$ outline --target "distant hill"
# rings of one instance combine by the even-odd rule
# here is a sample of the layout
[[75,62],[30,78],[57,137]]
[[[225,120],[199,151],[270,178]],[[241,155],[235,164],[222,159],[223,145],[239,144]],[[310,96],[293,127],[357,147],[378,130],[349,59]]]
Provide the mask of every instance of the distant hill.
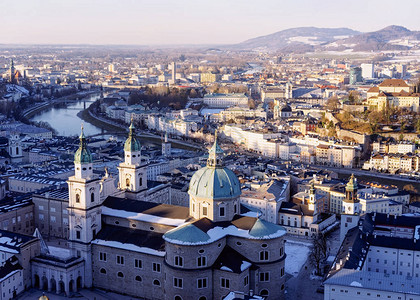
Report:
[[293,28],[281,31],[271,34],[247,40],[241,43],[234,45],[234,48],[248,50],[262,48],[260,49],[274,50],[278,50],[286,52],[302,52],[313,51],[318,46],[323,45],[341,39],[360,34],[360,32],[347,28],[327,28],[305,27],[298,28]]
[[291,52],[300,53],[316,51],[379,51],[399,50],[420,49],[420,31],[413,31],[401,26],[392,25],[374,32],[363,33],[347,28],[325,28],[307,27],[293,28],[281,31],[271,34],[247,40],[230,47],[241,50],[272,50],[286,53]]
[[419,49],[420,43],[420,31],[411,31],[405,27],[392,25],[377,31],[365,33],[332,42],[322,48],[328,50],[334,50],[339,51],[348,49],[352,49],[354,51],[379,51],[400,50]]

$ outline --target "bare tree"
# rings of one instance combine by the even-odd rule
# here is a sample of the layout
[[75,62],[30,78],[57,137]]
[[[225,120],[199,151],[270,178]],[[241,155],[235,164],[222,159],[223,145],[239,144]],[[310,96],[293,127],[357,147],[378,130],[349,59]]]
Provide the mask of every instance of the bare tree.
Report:
[[315,267],[316,269],[316,275],[322,275],[321,272],[321,265],[323,261],[327,258],[327,240],[326,236],[322,233],[318,233],[318,235],[314,235],[313,238],[313,245],[312,250],[309,257],[311,265]]

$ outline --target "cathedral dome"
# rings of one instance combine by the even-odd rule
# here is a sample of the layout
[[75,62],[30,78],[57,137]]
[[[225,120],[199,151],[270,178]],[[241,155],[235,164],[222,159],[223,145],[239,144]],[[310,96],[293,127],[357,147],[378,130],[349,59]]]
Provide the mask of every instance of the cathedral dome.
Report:
[[193,175],[191,179],[188,193],[193,197],[209,199],[218,199],[235,198],[241,195],[241,190],[240,183],[233,171],[223,166],[223,150],[218,146],[217,139],[209,152],[209,157],[207,161],[207,166],[199,170]]
[[134,133],[134,126],[132,122],[129,128],[129,135],[124,145],[124,151],[131,152],[139,151],[141,150],[141,146],[140,142],[136,137]]
[[79,138],[80,139],[80,143],[79,147],[74,156],[74,162],[77,163],[83,164],[84,163],[92,163],[92,156],[91,152],[87,146],[86,143],[86,139],[83,132],[83,127],[82,130],[81,134]]

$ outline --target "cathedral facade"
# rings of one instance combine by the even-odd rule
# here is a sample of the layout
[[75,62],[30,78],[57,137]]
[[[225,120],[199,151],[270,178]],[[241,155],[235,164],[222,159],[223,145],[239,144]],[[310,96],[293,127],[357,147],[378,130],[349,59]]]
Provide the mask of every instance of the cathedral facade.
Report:
[[118,188],[113,190],[104,178],[96,177],[93,172],[92,156],[82,131],[79,148],[76,152],[74,160],[75,174],[68,179],[68,216],[70,259],[51,264],[46,256],[34,257],[32,271],[32,279],[35,285],[59,292],[70,292],[83,287],[94,287],[148,299],[195,299],[199,300],[222,299],[232,291],[264,296],[268,299],[284,299],[285,261],[284,240],[286,232],[284,228],[257,218],[241,215],[241,207],[239,199],[241,192],[240,182],[232,171],[224,166],[223,151],[216,141],[210,150],[206,166],[196,172],[191,179],[189,190],[189,208],[166,204],[161,197],[167,197],[160,187],[148,187],[146,166],[142,165],[140,143],[131,124],[129,136],[124,146],[124,162],[120,163]]

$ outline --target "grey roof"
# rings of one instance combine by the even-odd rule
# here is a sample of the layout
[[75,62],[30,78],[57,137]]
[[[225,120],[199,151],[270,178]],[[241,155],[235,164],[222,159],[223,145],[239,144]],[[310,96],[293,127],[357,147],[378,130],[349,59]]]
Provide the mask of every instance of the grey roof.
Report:
[[189,208],[187,207],[178,206],[166,204],[155,203],[137,200],[122,198],[114,197],[110,196],[103,202],[103,206],[113,209],[146,214],[160,217],[165,218],[178,219],[182,219],[189,220]]
[[399,275],[387,274],[379,272],[360,271],[348,269],[342,269],[332,277],[326,280],[323,284],[331,284],[343,286],[349,286],[375,290],[388,291],[398,293],[405,293],[413,295],[420,295],[420,278],[412,277],[407,277]]

